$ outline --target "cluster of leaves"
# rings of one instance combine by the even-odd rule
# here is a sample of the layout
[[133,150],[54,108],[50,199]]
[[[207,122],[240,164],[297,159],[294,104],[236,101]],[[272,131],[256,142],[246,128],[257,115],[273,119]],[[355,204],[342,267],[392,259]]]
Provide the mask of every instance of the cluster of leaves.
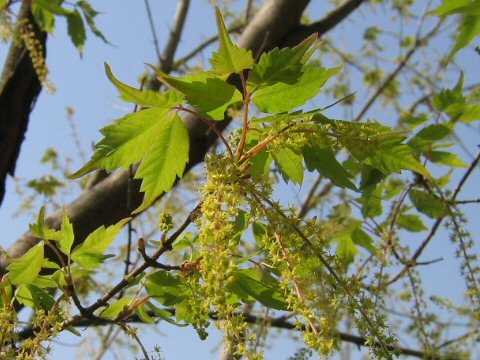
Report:
[[[98,28],[95,23],[95,17],[100,13],[92,7],[88,0],[79,0],[74,3],[66,3],[62,0],[32,0],[32,12],[35,20],[41,29],[49,33],[53,34],[55,29],[55,17],[64,17],[67,22],[67,30],[72,42],[82,56],[86,38],[86,31],[85,22],[93,34],[107,43],[108,42],[103,34]],[[0,11],[9,2],[6,0],[0,3]],[[71,5],[72,10],[64,5]]]

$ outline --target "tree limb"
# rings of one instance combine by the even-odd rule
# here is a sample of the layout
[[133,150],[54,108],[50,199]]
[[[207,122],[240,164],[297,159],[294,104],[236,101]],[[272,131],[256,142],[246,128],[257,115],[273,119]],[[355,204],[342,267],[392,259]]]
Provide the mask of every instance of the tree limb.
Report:
[[[31,60],[29,52],[22,42],[13,39],[8,54],[0,81],[0,197],[0,204],[2,203],[5,192],[5,182],[8,174],[13,176],[21,146],[28,126],[29,116],[42,87],[39,79]],[[18,14],[17,30],[27,21],[32,27],[35,38],[43,49],[43,56],[45,56],[46,33],[40,30],[33,19],[29,2],[23,2]]]

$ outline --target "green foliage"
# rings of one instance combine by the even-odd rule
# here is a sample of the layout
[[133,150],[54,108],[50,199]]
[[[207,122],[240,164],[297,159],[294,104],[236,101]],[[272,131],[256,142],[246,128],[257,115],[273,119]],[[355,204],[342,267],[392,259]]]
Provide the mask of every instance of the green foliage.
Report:
[[7,270],[9,271],[8,278],[11,283],[15,285],[30,284],[36,279],[41,269],[44,259],[44,242],[40,242],[31,248],[22,256],[20,258],[14,259],[10,265],[8,265]]
[[444,0],[441,6],[431,12],[431,14],[443,17],[455,14],[461,15],[462,20],[457,30],[458,34],[456,37],[456,41],[454,46],[447,58],[446,63],[450,62],[456,53],[461,49],[465,47],[476,37],[480,34],[480,0]]

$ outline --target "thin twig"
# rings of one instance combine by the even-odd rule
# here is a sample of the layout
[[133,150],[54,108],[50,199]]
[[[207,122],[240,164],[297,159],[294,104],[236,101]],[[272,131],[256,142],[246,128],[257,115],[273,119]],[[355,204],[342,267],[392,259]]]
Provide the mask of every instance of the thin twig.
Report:
[[155,23],[154,23],[152,14],[149,2],[149,0],[144,0],[145,5],[149,22],[150,27],[153,39],[154,46],[157,57],[157,58],[160,62],[161,56],[159,48],[159,44],[158,39],[156,34]]

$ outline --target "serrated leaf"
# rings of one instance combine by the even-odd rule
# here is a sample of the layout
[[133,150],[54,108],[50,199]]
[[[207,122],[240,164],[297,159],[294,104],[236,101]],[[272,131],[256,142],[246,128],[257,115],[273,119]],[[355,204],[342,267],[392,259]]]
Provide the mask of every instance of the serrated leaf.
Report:
[[352,239],[355,244],[367,250],[371,253],[374,254],[377,250],[374,245],[374,242],[370,235],[363,230],[361,226],[361,223],[358,223],[358,225],[352,232]]
[[156,145],[156,140],[159,133],[163,131],[165,119],[169,113],[169,109],[156,108],[152,108],[129,114],[115,121],[115,124],[104,127],[101,131],[105,137],[95,146],[96,150],[90,161],[79,170],[73,174],[69,175],[69,178],[76,178],[84,175],[96,169],[104,169],[109,172],[119,168],[124,169],[148,156],[149,150]]
[[161,270],[147,276],[145,284],[145,288],[148,294],[165,306],[169,306],[177,304],[183,301],[188,294],[188,288],[182,277],[173,275],[166,271]]
[[480,0],[445,0],[442,5],[430,13],[439,16],[445,16],[455,14],[462,14],[462,20],[457,30],[458,34],[456,37],[456,42],[453,48],[447,58],[447,64],[451,61],[454,55],[461,49],[467,46],[474,38],[480,34]]
[[43,31],[53,34],[55,27],[55,17],[53,13],[38,5],[37,3],[33,2],[31,7],[32,11],[35,21]]
[[121,99],[127,102],[131,102],[140,105],[149,107],[172,108],[178,105],[183,101],[172,92],[162,93],[146,90],[139,90],[123,83],[114,76],[108,64],[104,63],[106,75],[119,91]]
[[403,143],[395,146],[377,151],[372,152],[364,161],[367,164],[376,168],[387,175],[393,172],[399,173],[403,170],[410,170],[425,176],[431,178],[430,174],[420,162],[413,156],[411,148]]
[[188,326],[188,324],[181,324],[172,319],[172,314],[170,311],[163,309],[159,308],[150,302],[146,302],[146,306],[152,310],[159,318],[168,322],[171,324],[181,327]]
[[86,37],[86,32],[83,20],[78,10],[74,10],[67,15],[67,25],[68,33],[73,43],[82,56]]
[[73,226],[68,217],[65,208],[63,211],[63,218],[60,233],[61,231],[61,238],[59,242],[58,243],[58,247],[60,251],[66,255],[69,255],[73,244],[74,240]]
[[127,218],[122,220],[121,220],[116,224],[106,228],[102,226],[98,228],[87,237],[83,243],[76,247],[74,249],[71,253],[71,259],[80,266],[88,270],[92,270],[100,266],[103,261],[112,256],[104,254],[106,251],[118,235],[123,227],[131,218]]
[[95,16],[99,14],[99,12],[94,9],[87,1],[78,1],[77,4],[81,9],[85,19],[90,29],[94,34],[96,36],[103,40],[105,43],[109,44],[108,40],[106,38],[96,25],[94,20]]
[[278,82],[282,82],[290,84],[295,83],[302,74],[303,63],[305,62],[304,56],[308,50],[318,37],[318,34],[313,34],[293,48],[284,48],[280,49],[276,48],[263,54],[257,64],[255,64],[248,78],[248,87],[251,92],[260,87],[266,85],[272,85]]
[[304,171],[302,157],[291,149],[284,147],[286,148],[278,148],[272,151],[272,155],[275,161],[282,176],[287,183],[290,180],[297,184],[302,184],[303,182]]
[[426,230],[428,230],[428,228],[423,222],[423,221],[419,215],[413,214],[405,214],[398,216],[398,217],[396,222],[399,227],[411,232],[418,232]]
[[430,125],[424,128],[415,135],[408,143],[410,147],[417,151],[424,152],[430,149],[429,147],[440,140],[442,140],[451,134],[452,132],[450,128],[442,124],[433,124],[435,125]]
[[457,167],[462,167],[466,168],[469,166],[459,158],[458,155],[452,153],[440,151],[433,151],[428,154],[428,156],[429,160],[437,164],[448,165],[446,166]]
[[32,284],[21,284],[15,293],[15,297],[18,302],[26,306],[37,310],[42,309],[48,311],[55,305],[55,300],[49,293],[42,289]]
[[143,179],[141,189],[145,194],[142,204],[135,211],[135,213],[144,210],[153,203],[159,195],[170,190],[175,182],[176,178],[182,176],[189,158],[189,137],[188,130],[179,115],[175,112],[172,117],[167,117],[162,124],[163,128],[155,140],[156,145],[144,159],[137,171],[134,178]]
[[277,83],[270,86],[266,86],[259,89],[252,95],[252,101],[261,111],[269,113],[277,113],[290,111],[304,104],[310,99],[317,95],[324,84],[341,70],[342,66],[329,69],[321,68],[311,65],[305,65],[303,68],[303,73],[296,82],[292,84],[282,83]]
[[56,15],[65,16],[69,15],[73,12],[67,9],[66,9],[61,6],[61,1],[57,0],[33,0],[33,4],[39,7],[40,7],[46,11]]
[[251,269],[243,269],[236,272],[235,271],[234,280],[229,288],[233,293],[244,299],[249,296],[258,301],[265,306],[279,310],[288,310],[288,306],[284,297],[281,292],[278,284],[268,284],[262,281],[256,276],[252,276],[254,274]]
[[317,170],[322,175],[330,179],[333,184],[342,188],[346,187],[351,189],[356,190],[356,186],[348,179],[353,177],[336,159],[332,150],[328,148],[320,146],[313,147],[311,146],[307,146],[302,149],[302,153],[305,161],[306,166],[309,171]]
[[110,319],[115,319],[117,316],[125,311],[128,311],[132,302],[132,298],[126,297],[113,302],[101,313],[101,317],[107,318]]
[[45,207],[42,206],[40,210],[38,215],[36,224],[30,224],[30,231],[36,236],[42,239],[54,241],[58,241],[61,240],[61,232],[57,230],[51,229],[46,225],[45,220]]
[[224,113],[229,106],[235,103],[243,100],[242,94],[234,86],[223,80],[210,74],[204,73],[196,74],[188,77],[180,78],[175,78],[166,74],[160,73],[160,79],[174,88],[184,95],[187,101],[199,111],[214,120],[224,120]]
[[32,283],[37,277],[41,269],[42,264],[44,259],[44,245],[43,241],[32,247],[23,255],[19,258],[12,260],[11,264],[7,266],[8,274],[8,278],[11,283],[15,285],[28,284]]
[[242,49],[235,45],[231,40],[223,20],[220,10],[216,7],[216,15],[219,37],[219,50],[213,54],[213,57],[209,60],[213,67],[212,73],[223,75],[229,75],[232,73],[238,73],[245,69],[250,69],[253,67],[254,61],[251,50]]
[[410,191],[409,195],[410,199],[417,210],[425,214],[431,218],[437,219],[448,215],[448,210],[446,206],[443,201],[430,193],[423,191],[414,189]]

